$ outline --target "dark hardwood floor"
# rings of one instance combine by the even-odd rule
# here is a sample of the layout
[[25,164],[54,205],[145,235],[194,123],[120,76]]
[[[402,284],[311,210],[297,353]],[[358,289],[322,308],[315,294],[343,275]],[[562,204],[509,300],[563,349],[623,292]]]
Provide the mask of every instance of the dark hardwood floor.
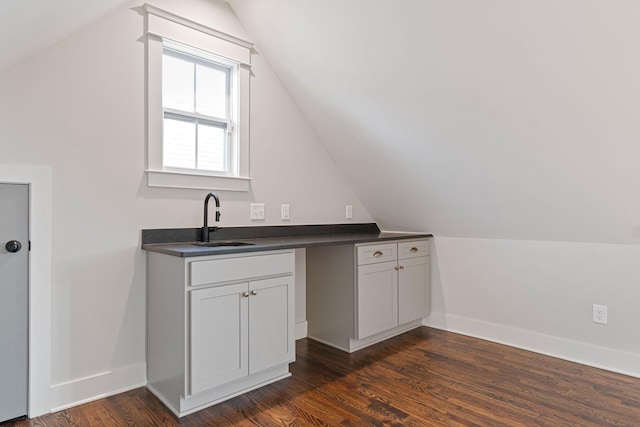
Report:
[[142,388],[35,419],[5,423],[0,426],[230,426],[421,426],[640,426],[640,379],[617,374],[460,335],[423,327],[350,355],[307,339],[297,341],[297,360],[291,367],[292,377],[180,419],[175,418],[150,392]]

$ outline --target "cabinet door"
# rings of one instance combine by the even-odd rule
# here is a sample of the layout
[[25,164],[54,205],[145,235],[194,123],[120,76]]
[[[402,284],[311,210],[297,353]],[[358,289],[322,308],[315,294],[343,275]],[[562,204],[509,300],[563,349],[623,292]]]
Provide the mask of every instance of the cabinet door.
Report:
[[250,374],[285,363],[293,362],[295,358],[294,313],[294,287],[293,276],[282,277],[249,282],[249,339],[250,353],[249,358]]
[[398,306],[397,302],[398,290],[397,265],[395,261],[358,266],[357,301],[357,338],[361,339],[394,327],[398,325]]
[[247,323],[248,309],[248,298],[243,295],[249,290],[247,283],[215,287],[190,291],[190,318],[191,324],[190,347],[190,391],[192,395],[248,375],[248,327]]
[[398,299],[399,309],[399,324],[401,324],[427,316],[430,311],[430,268],[429,257],[402,259],[398,261],[399,267]]

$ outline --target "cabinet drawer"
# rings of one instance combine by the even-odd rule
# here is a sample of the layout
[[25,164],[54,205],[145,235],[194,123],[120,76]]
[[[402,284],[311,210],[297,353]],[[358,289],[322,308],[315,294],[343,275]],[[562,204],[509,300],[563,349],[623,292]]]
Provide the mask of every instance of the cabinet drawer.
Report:
[[417,241],[398,242],[398,258],[402,259],[420,257],[424,256],[429,255],[429,240],[421,240]]
[[283,253],[256,255],[233,258],[224,258],[190,262],[190,286],[196,286],[210,284],[230,282],[242,280],[247,280],[258,277],[264,277],[288,274],[293,274],[295,265],[293,252]]
[[394,243],[392,244],[361,245],[357,247],[357,264],[362,265],[389,261],[393,261],[397,259],[397,245]]

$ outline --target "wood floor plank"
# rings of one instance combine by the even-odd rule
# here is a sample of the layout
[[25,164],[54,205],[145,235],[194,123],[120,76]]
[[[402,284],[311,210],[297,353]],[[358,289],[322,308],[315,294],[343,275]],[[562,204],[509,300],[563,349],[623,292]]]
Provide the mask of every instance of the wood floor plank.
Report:
[[297,361],[291,365],[291,377],[182,418],[178,419],[145,387],[34,419],[1,423],[0,427],[182,426],[447,426],[640,426],[640,379],[622,375],[502,345],[439,330],[421,327],[352,354],[348,354],[308,339],[297,341]]

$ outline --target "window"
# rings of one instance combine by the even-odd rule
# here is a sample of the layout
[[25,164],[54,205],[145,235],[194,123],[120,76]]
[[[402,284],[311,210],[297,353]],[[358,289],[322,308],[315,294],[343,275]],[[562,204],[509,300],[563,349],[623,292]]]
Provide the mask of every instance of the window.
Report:
[[248,191],[249,173],[249,73],[251,44],[247,42],[145,4],[142,9],[146,12],[147,85],[147,173],[149,186]]
[[163,169],[178,169],[225,175],[230,174],[231,153],[230,146],[234,141],[234,123],[238,121],[234,108],[236,102],[232,93],[233,82],[236,78],[236,65],[227,63],[220,58],[213,58],[203,52],[186,53],[191,49],[166,42],[164,46],[162,71],[163,117]]

